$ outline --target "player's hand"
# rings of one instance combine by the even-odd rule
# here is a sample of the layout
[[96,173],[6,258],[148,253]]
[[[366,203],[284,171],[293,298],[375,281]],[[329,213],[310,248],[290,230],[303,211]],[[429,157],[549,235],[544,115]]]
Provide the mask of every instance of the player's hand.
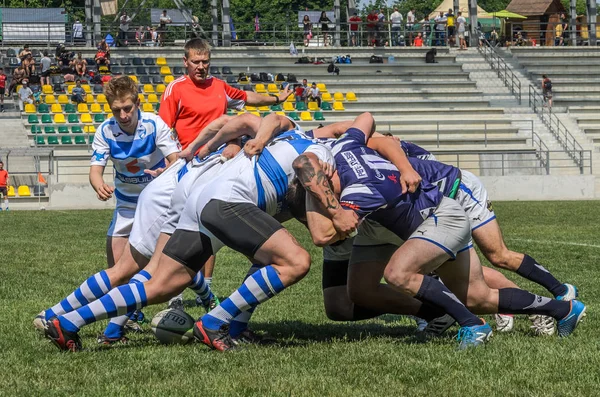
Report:
[[150,175],[155,178],[157,177],[164,172],[166,168],[158,168],[154,170],[145,169],[144,172],[146,174]]
[[227,144],[222,153],[221,156],[222,157],[228,160],[232,159],[234,157],[238,154],[241,149],[240,145],[229,143],[231,144]]
[[293,92],[293,91],[290,87],[290,85],[287,85],[281,92],[278,97],[280,103],[284,102]]
[[354,234],[359,224],[359,219],[356,213],[350,210],[341,209],[335,213],[332,219],[333,224],[336,230],[340,235],[341,239],[345,239]]
[[181,158],[185,159],[187,161],[191,161],[194,155],[194,154],[189,147],[185,149],[178,153],[178,157]]
[[335,167],[331,164],[327,162],[323,162],[322,160],[319,160],[319,164],[324,174],[330,179],[333,175],[335,172]]
[[243,149],[245,153],[248,157],[251,157],[260,154],[264,148],[264,144],[258,140],[254,138],[255,139],[251,139],[246,142]]
[[112,196],[114,189],[115,188],[110,186],[105,183],[104,183],[98,187],[96,191],[97,194],[97,198],[102,201],[106,201],[113,197]]
[[402,194],[405,194],[408,190],[408,192],[413,193],[418,189],[420,184],[422,180],[421,176],[414,170],[410,170],[401,173],[400,182],[402,189]]

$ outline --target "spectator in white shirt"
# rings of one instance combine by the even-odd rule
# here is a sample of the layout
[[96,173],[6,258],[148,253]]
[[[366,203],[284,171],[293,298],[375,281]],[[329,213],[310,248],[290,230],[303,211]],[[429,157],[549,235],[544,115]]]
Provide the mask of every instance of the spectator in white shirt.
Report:
[[24,103],[33,104],[33,94],[32,90],[28,87],[28,81],[23,79],[22,83],[22,87],[20,88],[18,92],[19,100],[19,105],[20,111],[24,111]]
[[406,30],[408,31],[409,37],[409,42],[412,47],[413,44],[413,31],[416,18],[416,12],[414,8],[407,13]]
[[76,20],[72,28],[72,38],[74,43],[83,41],[83,26],[79,20]]
[[395,7],[393,12],[390,17],[391,24],[392,38],[392,45],[394,46],[401,45],[399,41],[401,29],[403,21],[403,15],[399,12],[397,7]]

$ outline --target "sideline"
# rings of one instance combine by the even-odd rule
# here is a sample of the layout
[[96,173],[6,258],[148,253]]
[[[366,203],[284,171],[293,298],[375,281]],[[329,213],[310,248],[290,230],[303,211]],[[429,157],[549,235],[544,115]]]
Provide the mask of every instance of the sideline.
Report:
[[511,241],[522,242],[534,243],[547,244],[556,245],[554,244],[563,245],[578,246],[594,248],[600,248],[600,245],[590,244],[584,243],[580,243],[564,241],[555,241],[541,240],[537,240],[517,238],[509,238],[505,237],[505,240]]

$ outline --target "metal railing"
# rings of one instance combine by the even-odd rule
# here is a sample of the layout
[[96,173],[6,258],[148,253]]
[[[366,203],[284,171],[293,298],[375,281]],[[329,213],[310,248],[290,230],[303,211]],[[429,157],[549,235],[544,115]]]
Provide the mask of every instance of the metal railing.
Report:
[[537,90],[533,85],[529,85],[529,106],[537,113],[541,120],[576,164],[582,169],[582,174],[585,166],[585,161],[583,153],[585,151],[572,134],[568,130],[559,118],[552,112],[552,108],[548,106],[544,97]]
[[498,76],[510,91],[517,99],[520,105],[522,103],[521,82],[511,69],[497,52],[487,39],[481,38],[483,45],[479,46],[479,50],[492,69],[496,71]]

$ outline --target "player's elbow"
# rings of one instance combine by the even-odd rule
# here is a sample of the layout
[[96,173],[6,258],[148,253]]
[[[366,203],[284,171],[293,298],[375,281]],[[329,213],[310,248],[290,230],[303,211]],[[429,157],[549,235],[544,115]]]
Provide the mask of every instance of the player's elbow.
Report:
[[318,247],[324,247],[329,245],[336,241],[335,238],[337,234],[335,231],[331,231],[333,232],[320,232],[313,234],[312,235],[312,239],[314,244]]

